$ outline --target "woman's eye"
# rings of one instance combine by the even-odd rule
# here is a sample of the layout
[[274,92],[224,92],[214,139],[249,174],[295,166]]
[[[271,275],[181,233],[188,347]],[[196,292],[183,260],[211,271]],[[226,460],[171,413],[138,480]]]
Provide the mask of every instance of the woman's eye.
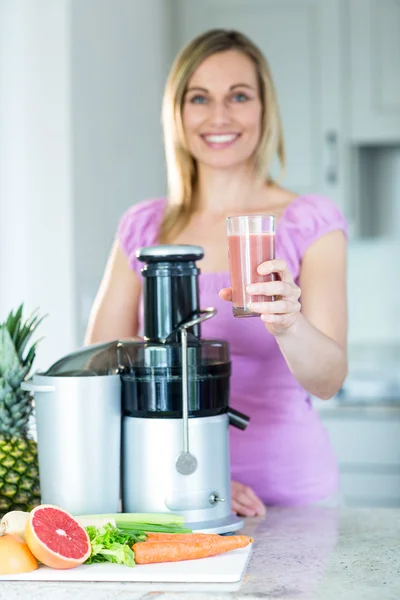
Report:
[[196,104],[204,104],[207,102],[207,98],[205,96],[201,95],[195,95],[197,96],[193,96],[190,100],[191,103]]
[[246,94],[242,93],[236,93],[232,98],[233,101],[236,102],[245,102],[248,100],[248,96]]

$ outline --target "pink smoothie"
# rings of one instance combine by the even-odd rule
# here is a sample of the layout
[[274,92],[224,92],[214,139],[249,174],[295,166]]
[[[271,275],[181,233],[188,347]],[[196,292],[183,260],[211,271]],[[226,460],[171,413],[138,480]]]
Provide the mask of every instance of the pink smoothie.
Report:
[[256,302],[271,301],[273,298],[265,296],[255,295],[251,295],[246,292],[246,286],[251,283],[270,281],[274,280],[274,275],[259,275],[256,270],[261,263],[275,258],[275,234],[267,233],[260,234],[238,235],[228,235],[228,247],[230,272],[232,292],[232,302],[235,316],[240,316],[253,315],[250,308],[250,302]]

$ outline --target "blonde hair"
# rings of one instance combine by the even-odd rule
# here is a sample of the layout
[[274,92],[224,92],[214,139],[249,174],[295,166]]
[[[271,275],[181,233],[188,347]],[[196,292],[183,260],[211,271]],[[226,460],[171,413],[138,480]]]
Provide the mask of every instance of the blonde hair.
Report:
[[161,225],[159,239],[161,243],[169,242],[185,228],[193,211],[193,188],[196,181],[196,162],[187,150],[182,119],[182,110],[186,91],[191,77],[202,62],[211,55],[230,50],[240,51],[251,59],[255,67],[258,80],[260,97],[262,105],[261,136],[254,155],[254,165],[256,175],[273,183],[269,170],[273,157],[277,155],[282,171],[285,166],[285,152],[282,125],[277,98],[268,62],[256,45],[244,35],[236,31],[221,29],[214,29],[201,34],[182,49],[171,68],[166,84],[163,101],[162,114],[168,181],[168,207]]

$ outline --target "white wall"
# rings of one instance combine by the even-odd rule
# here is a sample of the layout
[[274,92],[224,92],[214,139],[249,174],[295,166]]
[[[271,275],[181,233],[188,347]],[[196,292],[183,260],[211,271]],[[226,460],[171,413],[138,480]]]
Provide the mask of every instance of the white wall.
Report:
[[353,240],[349,245],[348,266],[349,331],[349,343],[355,345],[366,344],[372,347],[387,344],[400,345],[400,308],[399,295],[400,291],[399,274],[400,240],[392,239]]
[[359,221],[361,226],[360,233],[364,236],[400,238],[400,144],[394,145],[359,146],[356,151],[357,157],[357,176]]
[[0,0],[0,320],[4,320],[9,310],[24,302],[27,312],[39,306],[41,312],[49,315],[40,328],[39,336],[45,336],[38,349],[36,367],[44,368],[57,356],[67,352],[76,344],[75,327],[75,299],[73,261],[71,163],[70,76],[69,2],[65,0],[36,0],[32,2],[21,0]]
[[367,146],[356,147],[358,158],[357,178],[358,182],[358,209],[360,213],[361,233],[367,238],[352,241],[349,246],[348,296],[349,300],[349,341],[354,344],[385,345],[400,345],[400,304],[399,300],[400,288],[399,274],[400,240],[400,146]]
[[4,319],[8,311],[24,301],[29,310],[37,306],[49,316],[39,332],[46,337],[39,349],[35,368],[45,368],[57,359],[81,344],[90,308],[97,290],[119,218],[130,205],[144,199],[165,193],[164,159],[160,118],[162,92],[170,62],[169,41],[170,3],[165,0],[0,0],[0,319]]
[[168,12],[169,4],[166,0],[73,0],[71,25],[72,39],[72,91],[74,218],[78,328],[79,339],[83,337],[90,309],[95,296],[119,219],[127,208],[138,201],[165,193],[164,158],[160,114],[163,89],[169,66]]

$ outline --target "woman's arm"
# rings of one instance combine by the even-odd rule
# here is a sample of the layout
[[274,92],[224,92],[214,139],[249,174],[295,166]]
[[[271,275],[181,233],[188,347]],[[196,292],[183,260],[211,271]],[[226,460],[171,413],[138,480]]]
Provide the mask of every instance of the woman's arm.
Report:
[[127,259],[118,242],[115,242],[111,251],[100,287],[93,305],[86,334],[84,343],[89,344],[133,337],[137,335],[138,325],[138,312],[141,289],[140,280],[136,274],[129,266]]
[[[258,269],[260,274],[279,273],[281,281],[253,284],[246,289],[253,294],[278,295],[282,298],[274,302],[252,303],[252,309],[260,314],[268,331],[274,335],[292,373],[302,386],[311,394],[324,399],[332,397],[340,388],[347,374],[347,331],[346,262],[347,246],[344,234],[340,231],[334,231],[318,239],[306,252],[302,261],[299,281],[300,287],[295,284],[285,262],[281,260],[274,260],[263,263]],[[230,299],[229,290],[221,290],[222,299]],[[301,306],[299,302],[301,288]]]
[[291,371],[302,386],[310,393],[322,399],[329,399],[340,389],[347,375],[347,298],[346,288],[347,260],[347,246],[344,234],[339,230],[321,237],[304,255],[301,267],[299,283],[301,290],[301,311],[293,325],[275,337]]
[[274,262],[282,263],[278,269],[282,280],[260,285],[268,285],[270,289],[276,288],[275,294],[280,293],[283,300],[273,303],[263,303],[264,307],[258,306],[257,310],[268,313],[262,316],[267,328],[273,333],[291,371],[302,386],[310,393],[323,399],[329,399],[339,390],[347,374],[347,331],[346,262],[347,246],[344,234],[340,231],[334,231],[320,238],[306,252],[302,261],[299,281],[301,292],[301,312],[298,312],[295,299],[300,290],[294,283],[292,277],[283,261],[271,261],[262,266],[259,271],[274,269]]

